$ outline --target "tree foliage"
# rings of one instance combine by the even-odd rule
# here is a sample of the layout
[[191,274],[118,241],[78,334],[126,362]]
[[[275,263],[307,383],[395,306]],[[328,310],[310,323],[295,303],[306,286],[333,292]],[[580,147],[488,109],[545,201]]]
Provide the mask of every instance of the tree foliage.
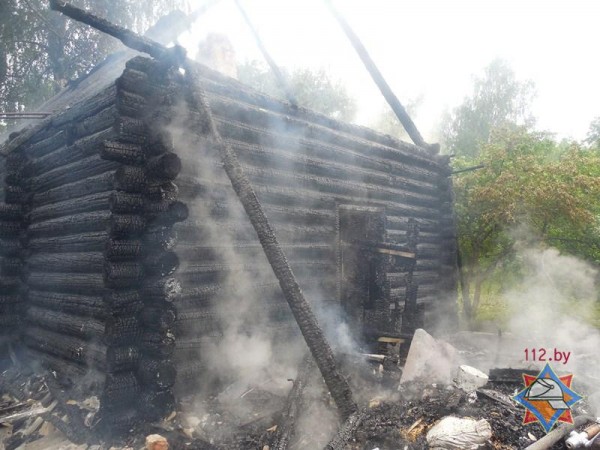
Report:
[[[18,111],[31,108],[43,102],[64,87],[68,82],[86,73],[116,48],[117,41],[87,26],[68,19],[61,14],[50,10],[46,0],[1,0],[0,5],[0,111]],[[183,4],[185,0],[163,0],[155,2],[140,2],[132,0],[81,0],[74,2],[77,6],[90,9],[96,14],[118,24],[142,33],[147,28],[161,15]]]
[[583,141],[591,147],[600,148],[600,117],[596,117],[591,123],[585,140]]
[[456,167],[467,167],[479,162],[486,166],[481,170],[455,176],[456,213],[462,265],[462,298],[465,315],[470,321],[474,318],[481,299],[482,286],[498,268],[509,269],[515,258],[514,243],[525,229],[529,238],[600,264],[600,205],[597,199],[600,194],[600,150],[586,149],[576,143],[557,143],[545,134],[528,131],[523,128],[506,127],[493,131],[488,142],[480,147],[478,158],[461,157],[456,160]]
[[442,136],[446,149],[451,153],[461,155],[476,156],[481,144],[487,143],[493,130],[499,127],[514,126],[521,126],[530,127],[535,122],[529,111],[529,107],[534,96],[534,87],[532,81],[519,81],[514,72],[504,60],[496,59],[485,68],[483,76],[474,79],[473,90],[463,103],[451,112],[446,119],[442,131]]
[[[357,111],[356,101],[349,94],[341,81],[332,79],[324,69],[312,70],[305,67],[291,71],[284,69],[282,71],[289,81],[293,93],[296,97],[300,106],[312,109],[337,119],[345,121],[352,121]],[[266,65],[256,61],[249,61],[238,66],[238,76],[239,80],[260,91],[278,98],[284,98],[284,93]]]

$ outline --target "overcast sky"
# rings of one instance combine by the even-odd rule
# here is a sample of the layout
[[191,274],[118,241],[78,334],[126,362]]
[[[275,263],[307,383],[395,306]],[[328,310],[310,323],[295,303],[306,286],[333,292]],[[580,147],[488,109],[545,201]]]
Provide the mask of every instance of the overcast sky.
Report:
[[[422,95],[422,104],[413,118],[426,138],[432,139],[443,111],[458,105],[471,88],[473,76],[482,73],[483,68],[496,57],[506,58],[520,79],[532,79],[536,85],[537,95],[534,106],[539,128],[557,133],[559,137],[584,138],[592,119],[600,115],[600,60],[598,56],[600,39],[600,0],[418,0],[408,1],[386,0],[337,0],[336,5],[359,36],[400,100],[406,103]],[[321,0],[241,0],[276,62],[285,67],[322,67],[344,82],[359,104],[358,122],[368,124],[386,105],[347,39]],[[182,41],[191,45],[209,32],[219,32],[228,35],[234,46],[238,60],[262,59],[253,39],[232,0],[223,0],[196,23],[193,34]]]

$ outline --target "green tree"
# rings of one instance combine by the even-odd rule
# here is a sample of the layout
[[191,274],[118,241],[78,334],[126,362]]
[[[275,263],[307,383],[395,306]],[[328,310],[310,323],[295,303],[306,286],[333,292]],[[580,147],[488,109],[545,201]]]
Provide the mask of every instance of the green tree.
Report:
[[499,268],[509,271],[518,269],[514,264],[515,230],[526,228],[534,240],[600,264],[600,205],[597,199],[600,194],[600,151],[585,149],[576,143],[558,144],[545,134],[532,132],[522,128],[507,127],[493,132],[477,158],[459,157],[456,162],[456,168],[467,167],[479,162],[486,166],[481,170],[456,175],[454,184],[459,245],[462,263],[461,280],[463,311],[468,322],[474,321],[481,299],[483,286]]
[[[306,107],[343,121],[352,121],[357,111],[356,101],[348,93],[341,81],[332,79],[324,69],[315,70],[304,68],[300,68],[291,72],[285,69],[281,70],[288,79],[293,93],[296,97],[300,106]],[[284,93],[266,65],[256,61],[249,61],[238,66],[238,77],[240,81],[266,94],[279,98],[284,98]]]
[[[71,20],[59,13],[49,10],[47,0],[1,0],[0,5],[0,111],[12,112],[30,109],[40,104],[56,93],[70,81],[88,72],[119,44],[116,40],[99,32],[88,26]],[[166,12],[184,4],[186,0],[163,0],[155,2],[140,2],[132,0],[81,0],[75,3],[80,7],[89,8],[95,13],[113,22],[139,32],[143,31],[159,17]]]
[[583,142],[592,147],[600,148],[600,117],[596,117],[590,124],[588,132],[586,138]]
[[474,79],[473,92],[455,109],[444,119],[441,133],[443,142],[448,152],[460,155],[477,156],[481,145],[487,143],[493,130],[499,127],[514,126],[520,126],[531,127],[535,121],[529,111],[530,104],[534,96],[534,87],[532,81],[519,81],[514,72],[504,60],[496,59],[485,68],[483,76]]

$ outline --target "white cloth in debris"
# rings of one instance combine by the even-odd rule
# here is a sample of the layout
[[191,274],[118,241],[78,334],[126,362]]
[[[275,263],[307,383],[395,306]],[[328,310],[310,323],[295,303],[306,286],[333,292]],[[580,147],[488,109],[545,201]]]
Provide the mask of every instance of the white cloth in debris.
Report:
[[430,449],[445,450],[475,450],[483,446],[487,440],[491,439],[492,433],[490,424],[484,419],[478,420],[467,418],[461,418],[453,416],[449,416],[444,418],[428,431],[426,438]]

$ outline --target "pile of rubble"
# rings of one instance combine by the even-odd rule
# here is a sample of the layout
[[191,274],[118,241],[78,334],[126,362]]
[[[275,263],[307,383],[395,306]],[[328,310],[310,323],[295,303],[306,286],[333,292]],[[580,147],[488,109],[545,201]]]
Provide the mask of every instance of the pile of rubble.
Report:
[[[132,431],[126,439],[109,442],[92,433],[99,402],[94,398],[74,400],[76,393],[62,390],[50,372],[43,377],[16,367],[9,368],[1,376],[0,425],[1,449],[11,450],[62,449],[116,450],[121,448],[134,450],[199,449],[250,449],[269,450],[326,448],[331,450],[438,449],[536,449],[594,448],[592,442],[600,427],[588,427],[596,413],[585,398],[573,406],[572,411],[577,426],[563,424],[547,435],[539,424],[523,425],[525,409],[512,399],[523,387],[522,372],[537,375],[537,368],[491,368],[480,351],[461,344],[461,338],[453,340],[455,346],[435,339],[423,330],[417,330],[401,369],[384,355],[353,355],[341,360],[362,409],[343,424],[339,423],[334,404],[311,359],[304,359],[295,380],[284,380],[283,387],[275,388],[277,379],[255,384],[240,381],[230,384],[218,395],[200,401],[191,397],[183,400],[168,418],[159,423],[144,424]],[[578,391],[583,394],[593,392],[593,387],[580,381]],[[485,371],[473,367],[478,360]],[[492,363],[503,360],[492,354]]]

